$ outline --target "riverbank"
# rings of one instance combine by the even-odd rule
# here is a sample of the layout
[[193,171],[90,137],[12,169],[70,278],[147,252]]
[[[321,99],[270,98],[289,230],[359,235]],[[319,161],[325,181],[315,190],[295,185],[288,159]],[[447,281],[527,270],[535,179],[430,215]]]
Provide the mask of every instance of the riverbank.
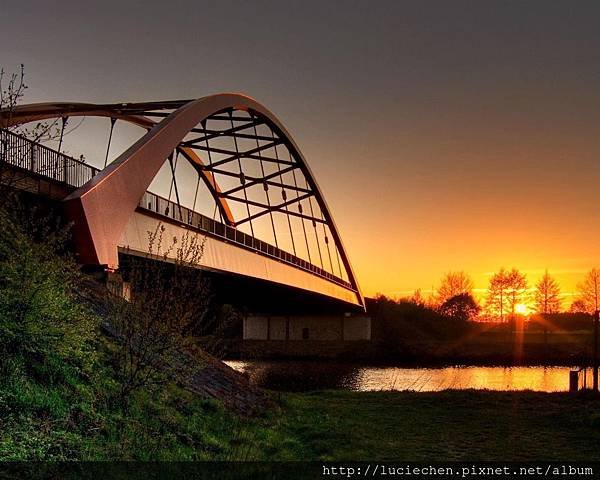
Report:
[[[599,460],[600,421],[597,400],[589,395],[548,394],[527,392],[445,391],[432,393],[327,391],[298,394],[269,392],[251,388],[243,377],[232,383],[230,373],[219,372],[224,366],[183,342],[170,356],[153,356],[150,364],[142,355],[154,345],[162,351],[170,338],[159,328],[141,351],[140,336],[148,334],[148,328],[132,330],[138,334],[124,338],[110,321],[124,303],[115,297],[106,297],[104,287],[82,277],[72,259],[58,256],[49,242],[37,242],[0,214],[12,235],[0,236],[0,270],[3,280],[0,297],[0,461],[24,461],[143,460],[147,461],[282,460],[565,460]],[[133,314],[116,319],[134,328],[139,317]],[[146,326],[162,325],[162,315]],[[182,367],[200,367],[200,372]]]
[[275,406],[254,418],[239,417],[226,410],[218,402],[202,400],[186,391],[172,386],[151,397],[141,393],[134,398],[128,411],[101,411],[96,423],[68,421],[53,417],[57,412],[31,414],[4,420],[0,444],[0,460],[103,460],[188,461],[192,460],[263,461],[451,461],[600,461],[600,425],[599,400],[591,395],[577,395],[524,392],[454,391],[432,393],[323,391],[310,393],[274,395]]

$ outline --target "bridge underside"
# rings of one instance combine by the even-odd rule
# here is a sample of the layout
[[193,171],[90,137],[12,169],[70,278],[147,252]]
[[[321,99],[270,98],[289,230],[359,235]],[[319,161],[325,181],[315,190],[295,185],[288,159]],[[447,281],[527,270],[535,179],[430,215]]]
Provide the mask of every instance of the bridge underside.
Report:
[[[351,303],[341,302],[337,299],[301,289],[274,282],[241,275],[208,269],[200,268],[202,279],[206,280],[214,303],[218,305],[230,304],[245,314],[292,315],[321,315],[326,314],[363,313],[363,309]],[[129,261],[133,257],[132,253],[121,250],[119,254],[120,268],[123,273],[127,271]]]
[[[226,273],[258,281],[261,285],[265,282],[287,286],[292,289],[301,290],[334,299],[339,303],[356,304],[356,294],[345,284],[337,283],[313,274],[290,263],[268,254],[256,253],[255,248],[247,247],[243,241],[227,240],[180,223],[166,222],[160,218],[155,218],[144,211],[136,211],[131,217],[118,244],[120,251],[145,256],[149,253],[149,232],[156,232],[161,229],[162,239],[167,245],[162,246],[163,250],[171,245],[167,244],[175,239],[180,243],[186,239],[189,241],[195,239],[202,247],[202,253],[196,262],[199,268],[210,271]],[[173,259],[179,254],[175,248],[167,257]]]

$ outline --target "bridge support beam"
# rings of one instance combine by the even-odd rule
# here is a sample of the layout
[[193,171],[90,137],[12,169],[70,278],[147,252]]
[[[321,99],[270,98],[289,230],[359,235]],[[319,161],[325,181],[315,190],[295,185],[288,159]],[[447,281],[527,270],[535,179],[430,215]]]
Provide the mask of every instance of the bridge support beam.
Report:
[[371,318],[364,315],[338,314],[340,315],[282,316],[256,315],[249,315],[244,318],[243,336],[244,340],[256,340],[298,342],[323,341],[345,342],[371,339]]
[[363,315],[341,315],[299,316],[283,316],[249,315],[244,318],[243,339],[237,346],[238,353],[243,358],[292,358],[296,357],[327,358],[345,357],[352,358],[360,358],[371,351],[371,319]]

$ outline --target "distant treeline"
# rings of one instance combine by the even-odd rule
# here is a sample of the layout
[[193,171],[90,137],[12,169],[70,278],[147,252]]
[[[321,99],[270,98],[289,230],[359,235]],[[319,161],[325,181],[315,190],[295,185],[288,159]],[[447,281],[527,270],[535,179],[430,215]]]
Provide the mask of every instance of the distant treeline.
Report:
[[[372,346],[368,357],[422,363],[440,362],[445,363],[487,363],[510,364],[516,363],[581,364],[589,357],[593,316],[585,313],[560,313],[531,316],[527,322],[521,315],[510,321],[483,322],[450,315],[435,307],[410,299],[395,300],[384,296],[366,299],[367,311],[372,320]],[[520,341],[523,348],[515,348]],[[514,355],[517,350],[520,356]]]
[[591,268],[577,285],[577,291],[570,304],[566,305],[566,299],[557,280],[547,271],[532,287],[526,275],[515,268],[509,269],[502,268],[497,272],[491,275],[485,297],[480,299],[476,298],[473,293],[473,280],[465,271],[450,271],[444,275],[438,288],[426,297],[417,289],[412,296],[400,300],[426,305],[448,316],[470,319],[477,317],[482,320],[490,321],[511,322],[517,321],[519,317],[528,317],[534,314],[551,315],[562,312],[595,314],[600,308],[600,268]]

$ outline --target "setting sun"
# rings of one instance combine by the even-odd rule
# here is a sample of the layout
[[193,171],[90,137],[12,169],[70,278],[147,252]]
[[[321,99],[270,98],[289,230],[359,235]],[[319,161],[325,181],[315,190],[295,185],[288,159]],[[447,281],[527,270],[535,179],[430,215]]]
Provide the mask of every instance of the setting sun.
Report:
[[530,309],[529,308],[526,304],[522,303],[520,303],[515,306],[515,312],[521,315],[526,315],[530,313]]

